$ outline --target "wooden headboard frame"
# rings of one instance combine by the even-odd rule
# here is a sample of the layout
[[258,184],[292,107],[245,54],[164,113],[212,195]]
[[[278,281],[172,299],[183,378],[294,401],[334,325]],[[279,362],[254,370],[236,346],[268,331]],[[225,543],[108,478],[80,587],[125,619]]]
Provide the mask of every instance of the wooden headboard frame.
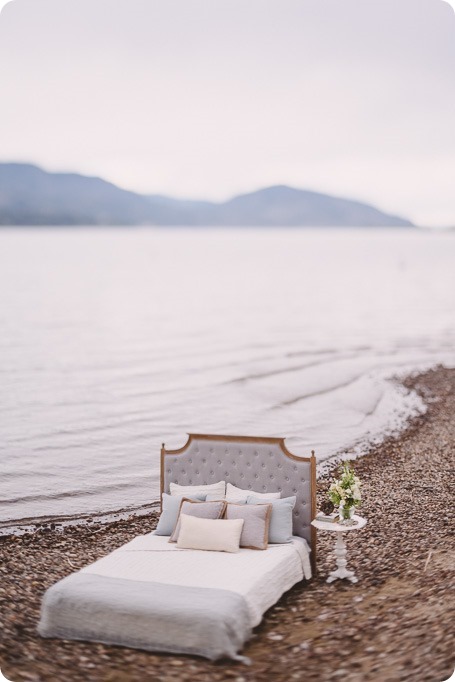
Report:
[[316,564],[316,529],[310,524],[316,514],[316,459],[313,450],[310,457],[299,457],[289,452],[283,438],[197,434],[189,434],[187,442],[179,449],[167,450],[163,442],[161,452],[160,501],[164,492],[168,493],[170,481],[183,485],[193,485],[214,483],[220,480],[225,480],[240,488],[263,493],[279,491],[283,497],[296,495],[297,499],[293,514],[293,533],[305,538],[311,546],[311,561],[314,575]]

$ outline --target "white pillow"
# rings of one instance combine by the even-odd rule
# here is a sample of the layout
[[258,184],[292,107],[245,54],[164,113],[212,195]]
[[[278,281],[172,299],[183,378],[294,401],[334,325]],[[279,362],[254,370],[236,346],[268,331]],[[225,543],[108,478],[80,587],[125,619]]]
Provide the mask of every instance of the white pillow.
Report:
[[267,499],[280,499],[280,492],[272,493],[258,493],[252,490],[245,490],[237,487],[227,482],[226,495],[226,501],[230,503],[246,503],[248,497],[253,496],[258,499],[262,498]]
[[225,488],[226,484],[225,481],[220,481],[216,483],[206,485],[184,486],[171,482],[170,485],[170,492],[171,496],[180,495],[186,496],[189,495],[208,494],[212,495],[214,494],[218,496],[216,499],[224,499],[225,493]]
[[177,542],[177,547],[181,548],[203,550],[231,552],[232,553],[239,551],[240,539],[244,523],[244,519],[223,520],[225,519],[209,519],[196,517],[185,514],[180,514],[180,530]]

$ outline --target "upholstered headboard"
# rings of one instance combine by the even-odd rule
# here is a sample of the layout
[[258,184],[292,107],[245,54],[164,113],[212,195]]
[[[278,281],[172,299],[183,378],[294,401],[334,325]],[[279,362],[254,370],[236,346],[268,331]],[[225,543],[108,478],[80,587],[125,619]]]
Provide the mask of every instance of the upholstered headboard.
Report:
[[166,450],[164,443],[161,452],[161,493],[169,491],[169,484],[173,482],[183,485],[209,484],[224,480],[240,488],[263,493],[280,491],[282,498],[296,495],[297,499],[293,514],[293,534],[307,539],[312,549],[311,557],[314,572],[315,568],[316,540],[316,532],[311,522],[316,513],[316,459],[313,452],[310,458],[297,457],[288,451],[282,438],[274,438],[189,434],[186,444],[178,450]]

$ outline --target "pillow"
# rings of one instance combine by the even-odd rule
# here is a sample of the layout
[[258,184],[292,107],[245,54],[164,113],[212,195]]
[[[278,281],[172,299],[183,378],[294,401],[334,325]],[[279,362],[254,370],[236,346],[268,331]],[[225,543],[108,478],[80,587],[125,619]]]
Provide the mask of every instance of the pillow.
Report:
[[229,520],[234,519],[244,519],[244,524],[240,539],[240,546],[252,549],[262,550],[267,549],[268,543],[269,526],[272,508],[272,504],[263,504],[254,506],[242,504],[228,503],[226,509],[225,518]]
[[[155,532],[156,535],[171,535],[177,522],[181,503],[184,496],[180,495],[172,496],[163,492],[162,499],[162,511]],[[201,501],[205,501],[205,495],[200,494],[198,495],[188,495],[186,497],[192,500]]]
[[256,493],[255,491],[242,489],[235,486],[227,482],[226,493],[226,501],[234,503],[246,503],[248,496],[254,496],[259,498],[270,499],[280,499],[280,493]]
[[205,501],[216,501],[225,500],[225,495],[223,495],[208,493],[205,499]]
[[170,493],[172,496],[177,495],[214,494],[218,495],[218,499],[224,498],[226,485],[225,481],[220,481],[216,483],[206,485],[184,486],[170,482]]
[[169,540],[169,542],[175,542],[177,541],[180,529],[180,516],[182,513],[192,516],[209,519],[220,519],[224,514],[226,503],[223,501],[201,502],[193,501],[183,498],[180,505],[178,518],[175,527]]
[[216,519],[199,518],[182,513],[180,517],[181,525],[177,543],[177,547],[181,548],[230,552],[238,552],[241,534],[244,522],[243,519],[226,520]]
[[[271,516],[269,530],[269,543],[288,543],[292,541],[293,527],[292,512],[296,503],[296,496],[279,499],[270,499],[269,501],[272,506]],[[260,500],[253,496],[249,496],[247,500],[247,504],[253,504],[257,505],[264,504],[265,500],[260,498]]]

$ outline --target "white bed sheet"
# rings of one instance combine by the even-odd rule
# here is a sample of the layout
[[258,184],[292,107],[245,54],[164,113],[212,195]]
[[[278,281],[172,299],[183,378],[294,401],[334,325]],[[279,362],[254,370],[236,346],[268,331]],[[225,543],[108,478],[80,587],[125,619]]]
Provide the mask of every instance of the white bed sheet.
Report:
[[157,582],[192,587],[218,588],[235,592],[244,598],[248,607],[252,628],[259,624],[265,611],[278,601],[282,594],[302,579],[311,577],[311,571],[308,545],[304,539],[295,537],[290,544],[271,545],[265,550],[242,549],[237,553],[230,553],[182,549],[168,542],[168,537],[151,534],[140,536],[92,564],[82,569],[82,573],[139,581]]

